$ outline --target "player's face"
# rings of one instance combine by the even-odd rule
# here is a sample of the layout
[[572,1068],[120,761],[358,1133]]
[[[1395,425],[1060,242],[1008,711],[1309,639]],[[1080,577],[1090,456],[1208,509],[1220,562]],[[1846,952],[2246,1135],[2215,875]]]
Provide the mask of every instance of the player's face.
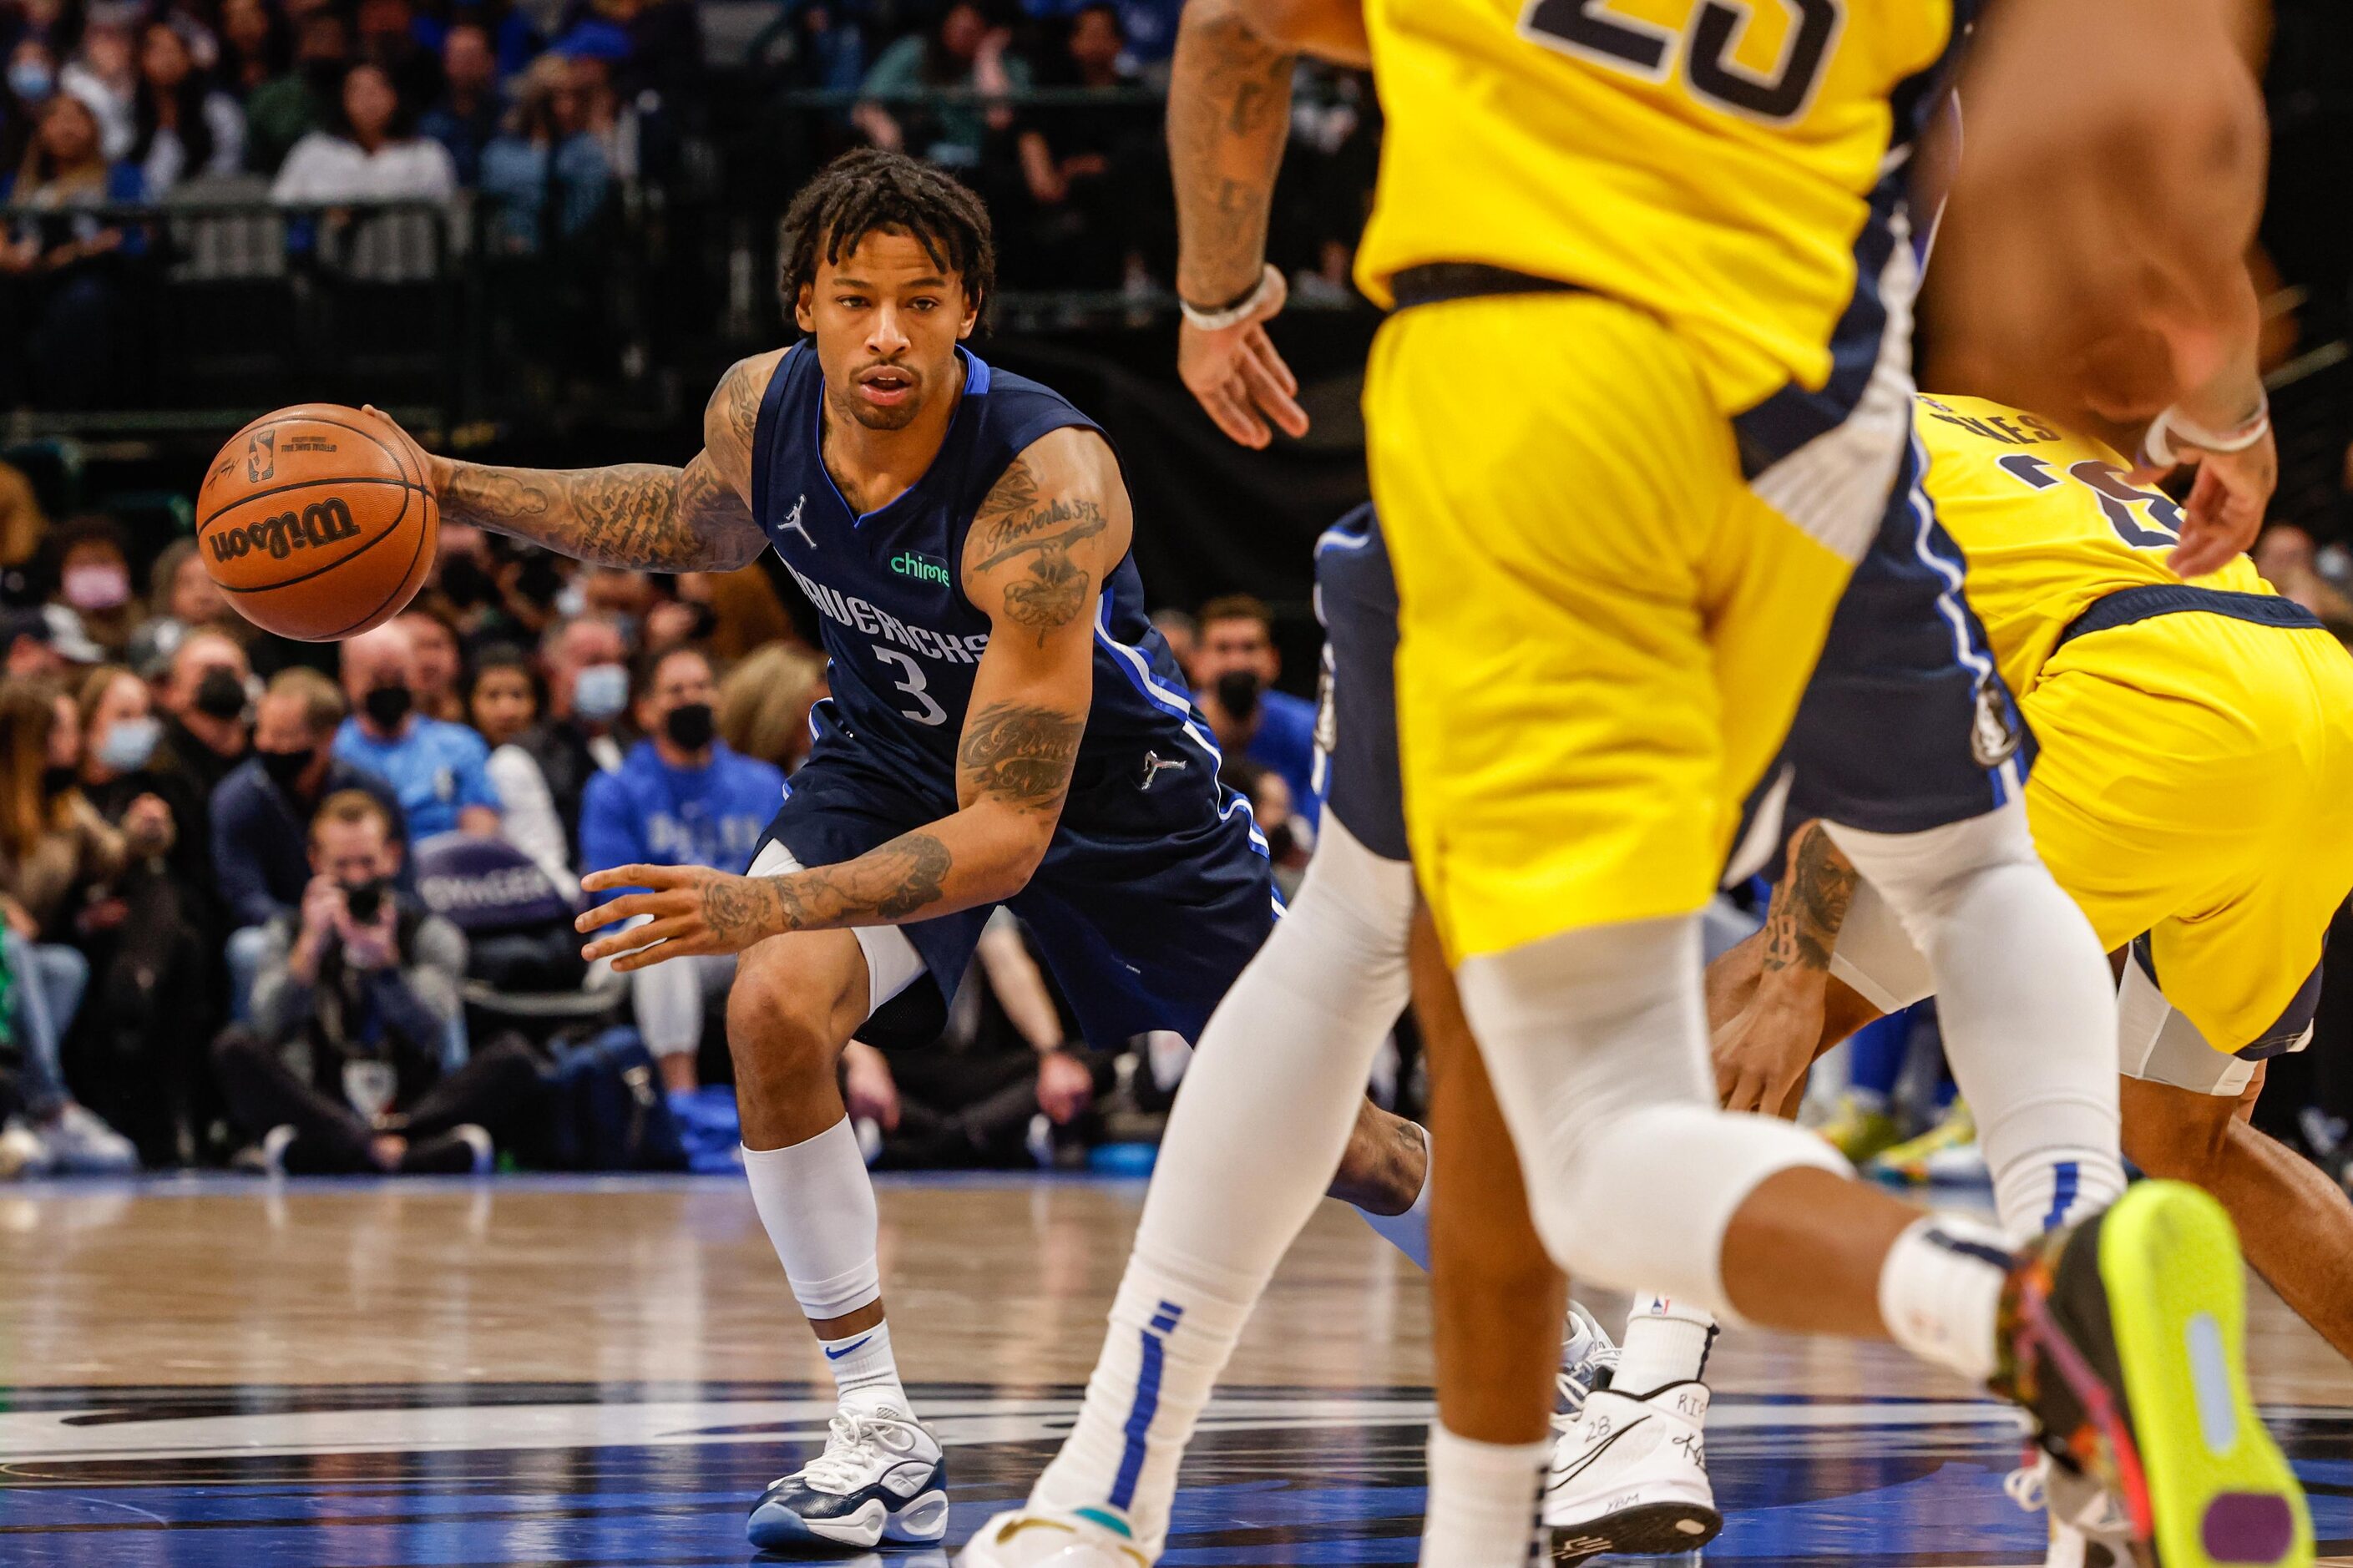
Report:
[[815,333],[829,406],[871,430],[905,429],[931,403],[955,391],[955,345],[973,330],[977,315],[958,277],[937,265],[920,242],[910,236],[876,231],[835,262],[820,260],[814,284],[804,288],[796,316],[802,330]]

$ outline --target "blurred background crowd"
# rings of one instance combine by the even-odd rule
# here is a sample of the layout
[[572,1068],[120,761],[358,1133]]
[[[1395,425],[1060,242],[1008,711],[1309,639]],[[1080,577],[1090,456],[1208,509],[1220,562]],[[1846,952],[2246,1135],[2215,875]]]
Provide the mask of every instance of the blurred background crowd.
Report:
[[[1211,722],[1288,875],[1313,847],[1311,542],[1364,493],[1358,377],[1377,318],[1345,281],[1378,153],[1379,110],[1363,78],[1302,66],[1269,253],[1293,282],[1282,332],[1315,429],[1270,454],[1240,454],[1208,427],[1171,373],[1173,216],[1159,121],[1179,0],[0,0],[0,1173],[220,1163],[340,1171],[724,1164],[733,1147],[719,961],[616,976],[583,968],[569,927],[583,873],[633,860],[742,866],[800,751],[825,676],[807,605],[768,567],[673,579],[584,568],[462,528],[447,529],[427,590],[395,625],[337,649],[260,637],[212,590],[192,547],[194,483],[218,442],[262,409],[302,398],[377,403],[441,448],[546,467],[688,456],[720,369],[790,334],[773,292],[776,216],[806,174],[861,142],[908,149],[955,170],[988,199],[1003,254],[981,353],[1064,390],[1113,435],[1136,499],[1138,562]],[[2353,637],[2353,245],[2337,214],[2353,140],[2353,12],[2333,0],[2279,0],[2267,75],[2274,173],[2258,265],[2284,479],[2258,561],[2271,580]],[[907,1164],[1062,1163],[1148,1144],[1184,1063],[1182,1042],[1082,1040],[1015,922],[993,927],[938,1043],[923,1052],[850,1051],[844,1087],[872,1159]],[[1852,1151],[1913,1178],[1969,1173],[1974,1154],[1925,1014],[1892,1022],[1822,1078],[1815,1116]],[[2353,973],[2331,983],[2315,1050],[2275,1064],[2260,1117],[2339,1173],[2353,1156]],[[1377,1094],[1412,1108],[1419,1088],[1409,1029],[1385,1058]],[[1936,384],[1933,274],[1921,377]]]

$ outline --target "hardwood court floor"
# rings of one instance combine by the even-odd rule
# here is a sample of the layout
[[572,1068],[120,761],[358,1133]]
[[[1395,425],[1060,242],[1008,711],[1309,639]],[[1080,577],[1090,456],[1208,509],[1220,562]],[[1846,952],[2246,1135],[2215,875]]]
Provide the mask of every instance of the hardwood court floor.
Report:
[[[829,1386],[739,1180],[502,1180],[480,1183],[198,1183],[0,1187],[0,1564],[7,1568],[743,1563],[742,1511],[756,1490],[821,1441]],[[1421,1500],[1419,1448],[1430,1375],[1427,1299],[1418,1276],[1346,1210],[1325,1205],[1254,1321],[1187,1468],[1168,1563],[1411,1563]],[[1731,1524],[1707,1556],[1722,1563],[1978,1567],[2040,1561],[2039,1525],[2000,1495],[2016,1441],[2002,1410],[1886,1349],[1736,1332],[1718,1350],[1709,1458]],[[1136,1184],[1012,1177],[883,1184],[883,1268],[901,1366],[950,1453],[955,1543],[1043,1464],[1091,1365],[1142,1195]],[[2353,1565],[2353,1373],[2258,1285],[2251,1343],[2258,1386],[2311,1489],[2325,1555]],[[876,1563],[943,1568],[939,1552],[897,1552]]]

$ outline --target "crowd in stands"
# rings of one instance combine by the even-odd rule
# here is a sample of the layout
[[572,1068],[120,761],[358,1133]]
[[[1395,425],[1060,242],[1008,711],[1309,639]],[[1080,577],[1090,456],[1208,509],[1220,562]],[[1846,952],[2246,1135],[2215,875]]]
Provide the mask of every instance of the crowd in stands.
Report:
[[[747,868],[826,694],[823,656],[799,637],[765,571],[666,579],[579,565],[459,525],[445,525],[432,577],[405,614],[340,645],[290,644],[237,617],[185,538],[150,552],[102,513],[48,523],[29,482],[0,463],[0,1175],[240,1163],[290,1172],[448,1172],[589,1160],[560,1137],[567,1054],[595,1039],[601,1060],[632,1063],[680,1130],[680,1150],[727,1158],[731,1112],[723,1018],[733,958],[693,957],[617,976],[586,965],[571,926],[585,873],[637,862]],[[935,1047],[890,1058],[860,1044],[844,1064],[845,1093],[873,1159],[891,1163],[1019,1163],[1077,1157],[1119,1108],[1149,1118],[1182,1067],[1173,1041],[1082,1041],[1017,921],[996,921]],[[1161,618],[1289,881],[1314,841],[1313,704],[1281,689],[1271,613],[1254,599],[1230,596]]]
[[[285,241],[305,258],[337,254],[359,275],[411,276],[382,238],[384,219],[348,214],[353,205],[469,197],[483,252],[599,272],[631,192],[676,186],[767,201],[778,180],[860,140],[918,153],[955,169],[986,195],[998,218],[1001,276],[1008,288],[1145,291],[1169,279],[1175,238],[1156,102],[1134,91],[1164,76],[1177,0],[781,0],[755,64],[733,63],[774,110],[745,124],[716,122],[711,51],[694,0],[0,0],[0,206],[16,209],[0,227],[0,406],[94,407],[119,383],[139,331],[125,274],[154,251],[149,226],[106,207],[203,197],[310,209]],[[1276,252],[1310,289],[1339,294],[1370,189],[1376,136],[1369,91],[1346,74],[1305,67]],[[1030,89],[1099,89],[1096,100],[1031,104]],[[835,89],[840,100],[791,99],[805,89]],[[923,101],[944,89],[979,96]],[[512,314],[535,298],[519,289]]]

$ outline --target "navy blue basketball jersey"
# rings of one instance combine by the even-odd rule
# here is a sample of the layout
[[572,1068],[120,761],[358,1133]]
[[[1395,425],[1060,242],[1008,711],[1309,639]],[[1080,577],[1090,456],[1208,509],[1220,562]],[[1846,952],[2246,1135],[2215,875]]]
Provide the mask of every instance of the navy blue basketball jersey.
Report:
[[[753,512],[791,575],[818,611],[832,695],[811,717],[820,745],[846,740],[901,770],[911,786],[954,810],[955,753],[991,624],[962,592],[962,554],[974,515],[1008,467],[1029,445],[1060,427],[1100,428],[1059,395],[1031,380],[997,370],[960,346],[965,384],[943,446],[923,476],[892,503],[861,516],[843,498],[821,459],[822,371],[813,346],[804,342],[785,353],[763,399],[754,446]],[[1063,826],[1084,831],[1095,785],[1124,776],[1154,797],[1155,816],[1247,815],[1248,805],[1216,782],[1220,757],[1171,654],[1149,619],[1133,556],[1124,557],[1104,585],[1094,631],[1094,687]]]

